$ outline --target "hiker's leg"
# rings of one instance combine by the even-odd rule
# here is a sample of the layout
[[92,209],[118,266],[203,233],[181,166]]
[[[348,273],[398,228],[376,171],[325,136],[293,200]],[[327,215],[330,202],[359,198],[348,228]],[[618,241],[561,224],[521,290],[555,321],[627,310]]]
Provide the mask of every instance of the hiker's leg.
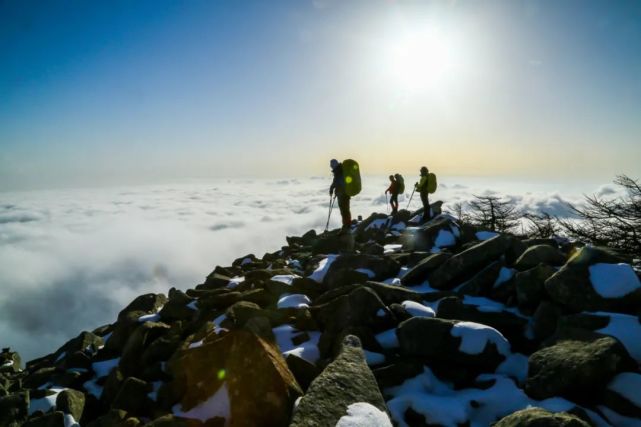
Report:
[[421,191],[420,196],[423,206],[423,218],[422,216],[423,221],[425,221],[429,219],[429,210],[430,212],[429,206],[427,193],[422,192]]
[[350,202],[350,197],[345,195],[338,196],[338,202],[342,220],[343,227],[351,225],[351,218],[349,202]]

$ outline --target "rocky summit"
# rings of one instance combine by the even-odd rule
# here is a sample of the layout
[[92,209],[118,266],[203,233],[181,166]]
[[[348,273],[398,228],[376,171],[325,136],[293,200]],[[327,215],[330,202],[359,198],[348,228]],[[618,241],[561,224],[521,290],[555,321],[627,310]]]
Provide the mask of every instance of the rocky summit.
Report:
[[165,294],[143,294],[124,307],[112,324],[81,333],[47,356],[23,364],[18,354],[5,348],[0,355],[0,426],[48,427],[301,426],[641,426],[641,281],[632,261],[609,250],[559,238],[535,239],[479,229],[440,212],[439,202],[432,207],[437,215],[425,224],[418,223],[420,212],[401,211],[393,216],[377,214],[354,224],[350,233],[335,231],[286,237],[287,245],[260,258],[250,253],[227,266],[217,266],[200,284],[184,292],[173,287]]

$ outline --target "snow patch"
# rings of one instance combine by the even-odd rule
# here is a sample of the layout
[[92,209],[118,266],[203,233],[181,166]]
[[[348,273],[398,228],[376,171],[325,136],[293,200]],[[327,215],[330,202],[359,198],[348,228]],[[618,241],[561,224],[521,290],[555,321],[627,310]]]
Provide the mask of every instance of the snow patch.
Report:
[[367,364],[370,366],[380,365],[380,364],[384,363],[386,359],[384,355],[380,353],[368,351],[368,350],[363,349],[363,350]]
[[454,235],[451,231],[441,229],[438,234],[436,238],[434,243],[436,247],[441,248],[454,246],[456,243],[456,239]]
[[641,288],[641,282],[632,267],[628,264],[621,263],[617,264],[597,263],[589,267],[590,280],[595,291],[603,298],[620,298],[640,288]]
[[596,330],[596,332],[612,336],[620,340],[630,354],[637,362],[641,363],[641,340],[638,338],[641,337],[641,325],[637,316],[615,313],[596,312],[597,315],[607,315],[610,319],[608,325],[602,329]]
[[354,271],[367,275],[368,277],[368,278],[372,279],[376,276],[375,272],[370,269],[363,268],[359,268]]
[[401,302],[401,304],[409,314],[415,317],[435,317],[436,313],[433,309],[417,302],[409,300]]
[[279,299],[277,304],[277,308],[308,308],[311,303],[311,301],[306,295],[302,294],[285,294]]
[[390,349],[399,347],[398,338],[396,334],[396,328],[393,328],[386,331],[380,333],[375,336],[376,339],[383,349]]
[[632,403],[636,406],[641,408],[641,395],[639,392],[641,389],[641,375],[636,373],[628,372],[624,372],[615,376],[608,385],[607,388],[613,391]]
[[459,322],[453,326],[450,332],[452,336],[461,338],[461,343],[458,349],[465,353],[474,355],[481,354],[489,342],[494,343],[499,353],[506,356],[510,355],[510,343],[504,338],[502,334],[495,329],[486,325],[472,322]]
[[482,241],[488,240],[498,235],[499,233],[488,231],[480,231],[475,233],[475,236],[477,240]]
[[342,416],[337,423],[335,427],[392,427],[391,421],[385,412],[366,402],[358,402],[349,405],[347,409],[347,415]]
[[211,396],[205,401],[185,412],[180,404],[176,404],[172,409],[173,414],[176,416],[192,419],[197,419],[204,422],[215,417],[222,417],[227,420],[226,425],[228,424],[231,417],[231,407],[229,395],[226,382],[223,383],[220,388]]
[[339,255],[331,254],[319,262],[317,269],[308,277],[318,283],[322,283],[327,272],[332,264]]
[[[318,343],[321,333],[317,331],[298,331],[290,325],[286,324],[272,329],[280,350],[285,357],[289,354],[295,355],[311,363],[316,363],[320,358],[320,352],[318,348]],[[309,336],[309,340],[296,345],[293,343],[292,338],[305,333]]]
[[273,281],[280,282],[288,285],[292,285],[294,279],[298,278],[301,276],[293,275],[276,275],[271,277],[272,282]]

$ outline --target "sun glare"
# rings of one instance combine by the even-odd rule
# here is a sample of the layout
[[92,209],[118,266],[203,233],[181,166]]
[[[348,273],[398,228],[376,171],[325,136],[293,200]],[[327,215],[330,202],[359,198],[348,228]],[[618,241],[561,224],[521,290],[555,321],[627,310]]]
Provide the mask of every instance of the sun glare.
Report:
[[438,28],[430,27],[428,28],[420,28],[403,32],[388,42],[385,57],[388,79],[394,88],[408,94],[437,91],[447,89],[449,85],[458,84],[464,70],[463,57],[463,49],[453,36]]

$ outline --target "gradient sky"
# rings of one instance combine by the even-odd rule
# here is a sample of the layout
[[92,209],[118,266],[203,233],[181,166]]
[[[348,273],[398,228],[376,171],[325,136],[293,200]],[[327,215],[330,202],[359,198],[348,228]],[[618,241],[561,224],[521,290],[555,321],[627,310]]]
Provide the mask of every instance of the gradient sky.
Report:
[[415,171],[423,163],[441,174],[525,176],[535,178],[612,179],[618,172],[641,178],[641,1],[448,1],[438,2],[362,1],[62,1],[0,0],[0,190],[172,181],[188,178],[239,176],[303,176],[327,174],[329,157],[359,159],[364,172]]

